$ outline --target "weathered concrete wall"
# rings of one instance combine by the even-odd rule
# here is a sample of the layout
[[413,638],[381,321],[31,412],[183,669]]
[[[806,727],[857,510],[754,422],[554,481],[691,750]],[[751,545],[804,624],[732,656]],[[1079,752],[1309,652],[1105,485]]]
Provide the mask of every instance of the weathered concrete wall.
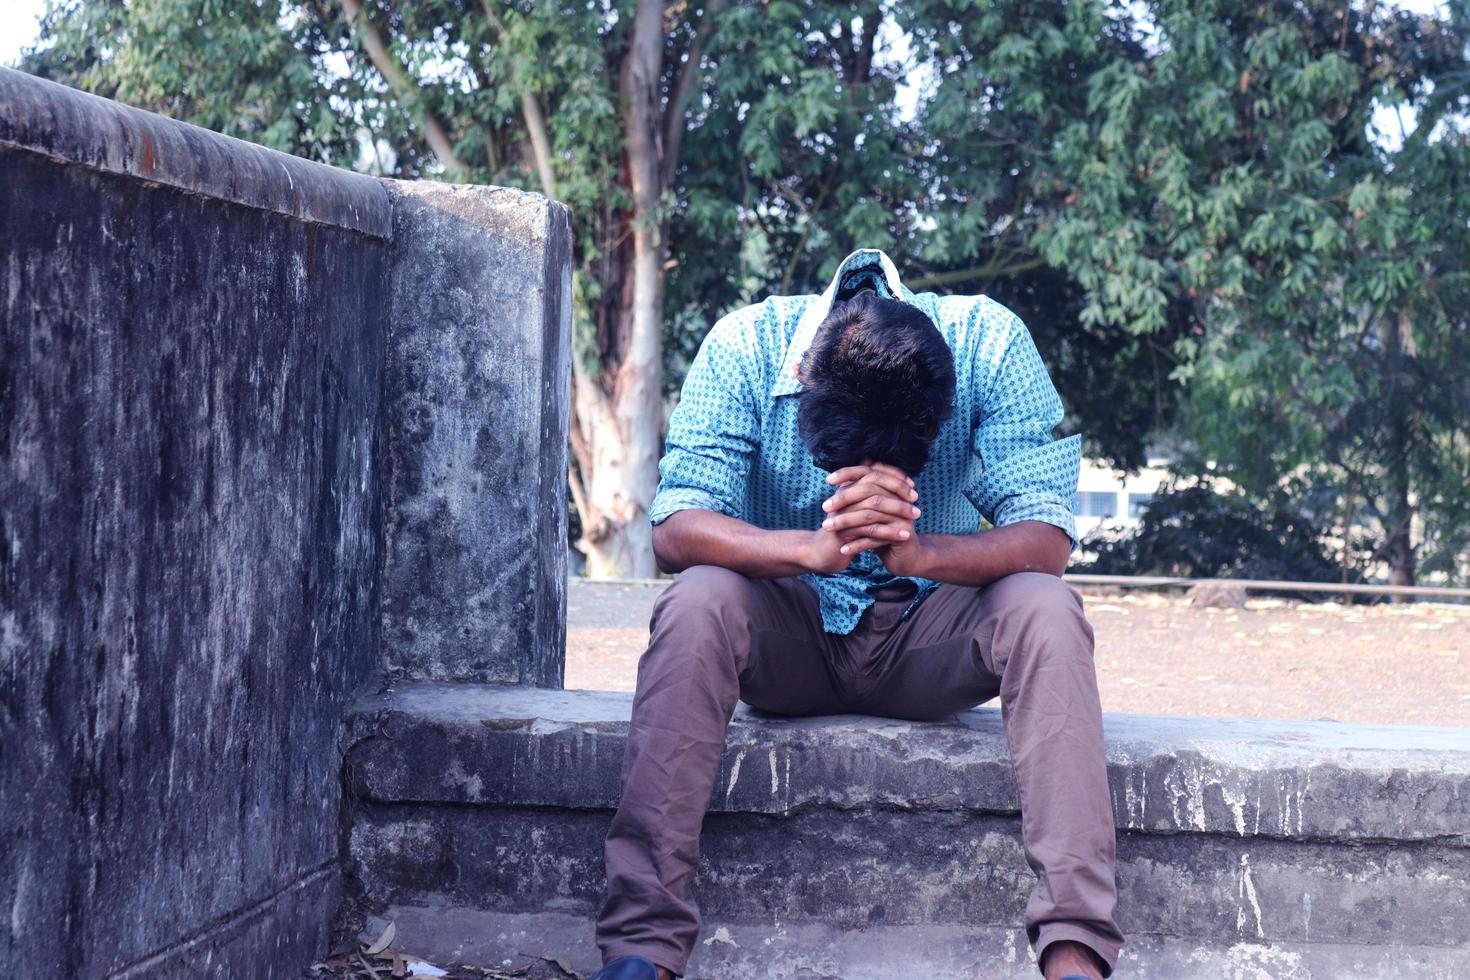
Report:
[[[422,189],[319,166],[0,68],[0,886],[0,972],[21,977],[294,976],[321,951],[340,890],[341,712],[350,699],[394,670],[560,684],[564,590],[565,369],[569,346],[567,211],[540,198],[492,189]],[[384,657],[384,626],[407,654]]]
[[376,672],[381,521],[378,440],[388,298],[390,197],[378,182],[298,161],[7,71],[0,73],[0,310],[0,911],[5,973],[38,978],[221,973],[265,977],[320,950],[337,885],[338,722],[342,703]]
[[561,687],[565,662],[566,518],[566,438],[570,397],[570,228],[567,208],[541,196],[510,189],[394,183],[393,335],[388,362],[388,449],[391,465],[384,607],[385,657],[392,676],[439,680],[491,681]]

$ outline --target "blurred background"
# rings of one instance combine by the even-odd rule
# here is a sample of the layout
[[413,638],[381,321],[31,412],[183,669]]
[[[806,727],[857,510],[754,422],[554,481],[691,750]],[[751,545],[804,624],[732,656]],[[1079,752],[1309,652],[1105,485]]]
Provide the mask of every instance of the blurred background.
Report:
[[1075,570],[1127,574],[1462,585],[1470,575],[1470,94],[1470,3],[1208,0],[1111,3],[909,1],[876,3],[678,2],[663,4],[662,23],[635,28],[635,4],[408,0],[8,0],[0,14],[0,62],[293,154],[376,174],[510,185],[564,200],[574,210],[576,360],[571,470],[575,567],[594,577],[655,575],[645,509],[655,487],[663,424],[694,350],[718,316],[772,293],[817,292],[852,248],[883,248],[913,290],[991,294],[1023,316],[1041,349],[1088,456],[1074,508],[1087,539]]

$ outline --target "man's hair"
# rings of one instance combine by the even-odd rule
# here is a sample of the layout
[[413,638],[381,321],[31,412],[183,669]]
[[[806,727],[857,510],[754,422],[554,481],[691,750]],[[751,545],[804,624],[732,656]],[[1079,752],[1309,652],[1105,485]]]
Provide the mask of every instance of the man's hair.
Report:
[[800,367],[803,390],[799,393],[798,430],[818,466],[830,471],[868,459],[893,465],[914,477],[925,467],[931,445],[953,410],[955,375],[952,352],[933,322],[916,306],[864,292],[834,307],[819,327]]

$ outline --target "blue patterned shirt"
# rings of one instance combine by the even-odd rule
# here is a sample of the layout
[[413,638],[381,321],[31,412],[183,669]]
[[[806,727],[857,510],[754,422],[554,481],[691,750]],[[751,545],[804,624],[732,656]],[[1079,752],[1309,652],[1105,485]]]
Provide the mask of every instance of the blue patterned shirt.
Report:
[[[915,294],[901,283],[891,259],[878,249],[858,249],[844,259],[823,295],[773,296],[729,313],[714,324],[689,368],[678,403],[671,416],[658,489],[649,511],[654,525],[680,510],[694,508],[720,512],[763,528],[816,530],[825,516],[820,505],[834,490],[798,435],[796,394],[802,387],[794,371],[840,288],[870,284],[878,294],[916,305],[932,319],[954,353],[956,373],[955,411],[932,446],[929,464],[915,480],[922,514],[916,523],[917,533],[965,534],[979,530],[982,517],[994,527],[1030,520],[1054,524],[1078,544],[1071,505],[1076,490],[1080,460],[1080,435],[1054,440],[1051,432],[1063,417],[1063,407],[1027,328],[1015,313],[986,295]],[[861,552],[843,573],[801,575],[817,592],[826,631],[849,634],[873,599],[869,587],[905,580],[888,573],[875,551]],[[905,616],[940,583],[912,577],[919,589]]]

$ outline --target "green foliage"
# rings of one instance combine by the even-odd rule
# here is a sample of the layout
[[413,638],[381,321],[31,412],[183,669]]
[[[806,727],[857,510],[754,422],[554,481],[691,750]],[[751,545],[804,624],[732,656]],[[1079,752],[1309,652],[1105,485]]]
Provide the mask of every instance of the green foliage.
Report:
[[28,57],[23,66],[30,72],[274,148],[330,163],[350,165],[355,152],[354,124],[342,118],[339,106],[354,95],[350,85],[332,73],[330,55],[341,50],[308,18],[278,0],[51,0],[42,23],[43,46]]
[[[1195,485],[1169,488],[1154,497],[1134,532],[1120,536],[1096,530],[1086,538],[1082,547],[1096,556],[1092,561],[1075,567],[1086,573],[1324,582],[1341,580],[1342,568],[1330,558],[1325,531],[1295,507],[1281,501],[1266,507],[1238,493],[1220,493],[1207,481]],[[1349,560],[1349,569],[1356,573],[1356,562]]]
[[[1059,332],[1083,360],[1108,360],[1123,384],[1080,426],[1114,462],[1135,466],[1133,432],[1172,434],[1196,468],[1211,460],[1257,498],[1272,494],[1288,476],[1326,489],[1338,519],[1368,523],[1386,541],[1417,519],[1424,529],[1416,557],[1406,535],[1384,554],[1397,569],[1453,572],[1465,558],[1470,404],[1461,365],[1466,353],[1470,145],[1467,136],[1470,19],[1462,2],[1439,15],[1418,15],[1394,6],[1264,0],[1173,0],[1117,6],[996,2],[977,12],[967,4],[935,0],[912,4],[910,29],[930,46],[943,73],[927,111],[937,175],[946,198],[984,210],[979,216],[955,206],[940,216],[929,259],[937,265],[974,263],[1011,282],[987,287],[1003,295],[1027,279],[1026,263],[1039,260],[1050,271],[1055,311],[1070,282],[1076,304]],[[1398,105],[1420,121],[1400,146],[1372,136],[1375,112]],[[1085,375],[1062,357],[1059,371],[1073,400]],[[1043,290],[1020,293],[1023,316]]]

